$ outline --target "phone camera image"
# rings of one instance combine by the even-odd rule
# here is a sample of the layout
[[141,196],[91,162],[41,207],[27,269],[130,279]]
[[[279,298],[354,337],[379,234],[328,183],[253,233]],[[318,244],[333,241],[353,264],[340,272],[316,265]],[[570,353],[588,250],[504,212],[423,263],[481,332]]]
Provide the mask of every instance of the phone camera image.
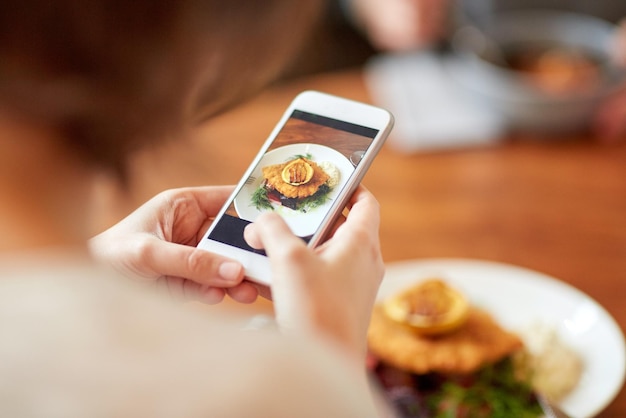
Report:
[[334,200],[345,186],[377,134],[378,130],[331,118],[302,111],[295,109],[232,202],[226,212],[209,236],[211,239],[251,251],[260,252],[249,247],[243,239],[243,229],[265,211],[274,211],[281,215],[294,233],[308,242],[327,214]]

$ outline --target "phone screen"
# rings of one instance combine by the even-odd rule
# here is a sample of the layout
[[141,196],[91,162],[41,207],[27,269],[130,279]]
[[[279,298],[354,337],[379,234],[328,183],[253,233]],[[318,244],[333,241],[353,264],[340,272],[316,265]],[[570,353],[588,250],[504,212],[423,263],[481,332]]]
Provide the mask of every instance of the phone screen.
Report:
[[243,237],[244,228],[264,212],[271,211],[279,213],[289,226],[293,233],[308,242],[315,233],[328,213],[334,200],[347,185],[350,178],[379,131],[372,128],[298,110],[294,110],[229,205],[226,211],[208,235],[209,239],[252,252],[264,255],[264,252],[248,246]]

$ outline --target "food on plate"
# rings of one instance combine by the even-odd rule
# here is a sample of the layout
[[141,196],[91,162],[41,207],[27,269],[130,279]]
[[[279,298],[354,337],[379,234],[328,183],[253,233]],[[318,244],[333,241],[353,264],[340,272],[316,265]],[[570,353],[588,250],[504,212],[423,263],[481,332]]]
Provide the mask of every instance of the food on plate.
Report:
[[339,184],[340,177],[340,173],[338,169],[335,165],[328,161],[323,161],[318,164],[319,168],[320,167],[329,175],[329,179],[327,181],[327,185],[331,188],[333,188]]
[[416,374],[382,364],[376,367],[375,371],[389,401],[394,406],[397,418],[544,418],[541,408],[531,387],[523,381],[519,380],[512,360],[508,357],[498,362],[484,367],[469,375],[446,375],[434,373]]
[[512,69],[522,72],[539,88],[547,93],[559,94],[588,91],[597,86],[600,80],[600,69],[599,60],[590,53],[586,51],[570,49],[561,46],[547,45],[534,46],[528,45],[526,47],[513,50],[507,54],[507,61]]
[[[285,163],[266,166],[262,168],[263,177],[265,180],[265,187],[269,190],[274,190],[280,193],[287,198],[302,198],[309,197],[316,193],[320,187],[328,180],[329,176],[314,162],[301,156]],[[311,174],[306,180],[305,178],[309,170]],[[289,181],[285,181],[286,176]]]
[[[491,313],[471,304],[460,291],[438,278],[430,278],[422,281],[376,304],[374,308],[368,332],[368,343],[371,356],[370,367],[378,378],[390,401],[396,406],[401,417],[483,417],[498,418],[519,417],[538,418],[542,413],[535,396],[539,391],[551,399],[558,400],[576,385],[581,374],[565,377],[566,382],[548,382],[535,380],[541,376],[549,376],[559,381],[562,371],[555,372],[555,368],[570,366],[551,360],[549,366],[537,357],[537,353],[545,353],[547,338],[541,342],[542,349],[527,347],[522,337],[501,327]],[[415,325],[415,313],[435,319],[436,332],[424,332]],[[441,328],[436,320],[447,316],[456,311],[452,324]],[[559,398],[553,396],[557,387]]]
[[282,170],[281,175],[283,182],[293,186],[299,186],[307,183],[311,180],[314,173],[314,170],[311,164],[303,158],[298,158],[286,164]]
[[559,401],[572,391],[580,380],[585,366],[580,356],[560,339],[555,329],[544,324],[536,323],[521,332],[524,337],[525,349],[519,361],[523,361],[525,367],[530,374],[531,383],[534,388],[552,401]]
[[327,202],[328,195],[339,182],[339,171],[335,165],[329,162],[316,163],[310,154],[294,156],[284,163],[270,165],[262,167],[262,175],[263,179],[261,184],[252,195],[251,204],[259,210],[274,210],[274,203],[296,211],[307,212]]
[[442,334],[453,330],[463,325],[469,315],[469,304],[464,296],[441,280],[433,279],[424,282],[388,299],[382,305],[385,315],[396,322],[406,325],[416,332],[429,335]]
[[431,336],[417,333],[405,326],[389,318],[381,305],[377,305],[374,309],[368,333],[369,349],[381,360],[390,365],[418,374],[434,372],[443,373],[470,373],[487,364],[493,363],[522,348],[523,344],[519,337],[501,328],[489,314],[475,307],[471,307],[464,325],[446,334]]

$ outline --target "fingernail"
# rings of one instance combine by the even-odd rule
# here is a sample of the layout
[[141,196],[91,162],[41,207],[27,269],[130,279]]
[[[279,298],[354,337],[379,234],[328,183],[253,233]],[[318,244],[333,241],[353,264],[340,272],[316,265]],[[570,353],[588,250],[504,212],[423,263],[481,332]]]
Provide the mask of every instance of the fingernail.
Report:
[[242,266],[238,263],[230,261],[226,261],[228,262],[224,262],[219,266],[218,273],[221,278],[228,281],[234,281],[238,280],[241,275],[242,271]]

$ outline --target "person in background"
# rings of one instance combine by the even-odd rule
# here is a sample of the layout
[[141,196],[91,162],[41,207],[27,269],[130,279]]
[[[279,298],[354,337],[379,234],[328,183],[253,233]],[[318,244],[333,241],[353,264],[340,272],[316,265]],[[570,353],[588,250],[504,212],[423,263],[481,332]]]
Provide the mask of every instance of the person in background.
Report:
[[360,29],[375,48],[385,51],[400,51],[426,48],[437,43],[448,35],[453,0],[343,0],[344,8],[356,26]]
[[[170,138],[183,138],[197,125],[252,94],[276,77],[299,45],[319,11],[318,1],[258,0],[131,0],[3,0],[0,4],[0,286],[0,416],[16,418],[55,417],[371,417],[386,414],[386,408],[370,385],[364,368],[369,317],[383,270],[378,238],[379,209],[376,199],[362,187],[352,197],[347,216],[322,248],[312,250],[291,233],[280,217],[270,214],[248,228],[245,239],[268,252],[273,272],[272,291],[246,282],[241,264],[194,247],[233,188],[212,186],[164,191],[114,226],[89,240],[94,186],[103,175],[113,175],[123,189],[131,152]],[[193,310],[163,292],[217,304],[226,294],[243,303],[272,292],[277,327],[244,332],[242,318]]]
[[[428,48],[444,40],[449,34],[457,20],[479,23],[489,18],[491,14],[503,11],[517,9],[560,9],[589,14],[620,25],[616,33],[613,51],[615,61],[626,68],[626,2],[619,0],[605,0],[601,1],[587,0],[398,0],[343,0],[344,8],[354,23],[375,48],[382,51],[407,51]],[[626,140],[626,84],[608,100],[600,106],[591,127],[599,141],[609,143]]]

